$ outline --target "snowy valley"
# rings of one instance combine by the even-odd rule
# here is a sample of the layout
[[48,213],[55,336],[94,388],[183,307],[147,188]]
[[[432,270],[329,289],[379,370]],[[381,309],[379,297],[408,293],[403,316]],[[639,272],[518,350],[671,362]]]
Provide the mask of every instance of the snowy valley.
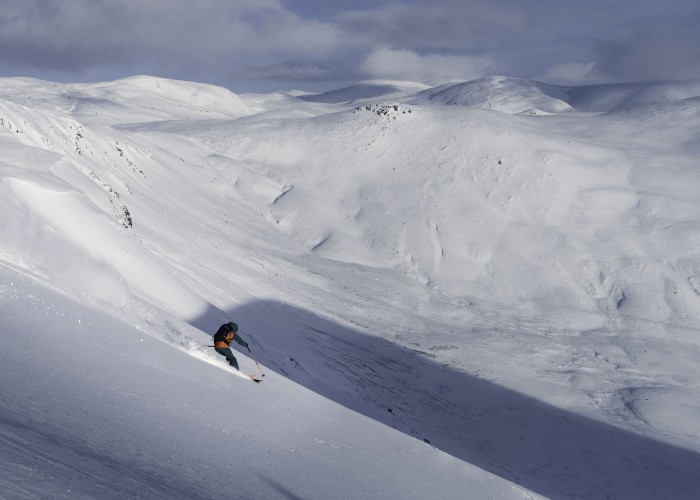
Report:
[[[96,84],[61,84],[22,78],[0,78],[0,498],[694,498],[700,486],[700,172],[700,81],[564,87],[515,78],[495,77],[430,87],[409,82],[371,81],[317,95],[297,93],[236,94],[215,86],[142,76]],[[262,385],[237,376],[208,345],[219,324],[235,320],[266,376]],[[236,353],[244,373],[261,374],[247,352]]]

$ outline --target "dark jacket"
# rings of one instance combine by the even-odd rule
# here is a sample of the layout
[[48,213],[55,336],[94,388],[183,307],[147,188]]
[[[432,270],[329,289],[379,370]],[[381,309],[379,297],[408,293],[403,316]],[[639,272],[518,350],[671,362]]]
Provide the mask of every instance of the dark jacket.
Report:
[[248,347],[248,344],[233,330],[226,327],[228,325],[222,325],[221,329],[226,328],[229,329],[228,330],[225,336],[225,340],[217,341],[214,342],[214,348],[228,348],[233,340],[243,347]]

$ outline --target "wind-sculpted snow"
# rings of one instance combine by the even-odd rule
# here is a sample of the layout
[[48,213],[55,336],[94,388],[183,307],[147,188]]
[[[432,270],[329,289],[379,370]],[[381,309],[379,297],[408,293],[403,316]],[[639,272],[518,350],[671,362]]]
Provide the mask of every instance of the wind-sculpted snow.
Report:
[[[283,94],[237,96],[217,87],[141,77],[99,84],[65,85],[26,79],[0,79],[0,261],[4,270],[1,365],[19,384],[3,384],[3,447],[12,458],[0,479],[16,495],[69,497],[68,488],[98,497],[116,483],[113,496],[217,497],[209,467],[227,458],[243,464],[242,480],[233,483],[242,497],[348,498],[357,478],[392,464],[384,479],[373,473],[362,492],[372,497],[425,497],[421,479],[446,466],[436,498],[462,498],[464,489],[495,497],[506,491],[517,498],[528,494],[504,481],[512,481],[546,497],[683,498],[700,485],[698,454],[700,279],[697,157],[700,110],[695,83],[563,87],[504,77],[444,85],[417,93],[407,84],[375,101],[360,86],[352,104],[314,103]],[[228,374],[223,359],[206,347],[215,328],[234,319],[268,374],[260,387]],[[23,337],[48,326],[54,357]],[[30,375],[44,364],[59,375],[45,393]],[[237,419],[231,434],[205,414]],[[95,432],[95,422],[105,419],[116,428],[112,436]],[[211,377],[226,376],[226,392],[211,390]],[[104,329],[114,340],[102,345],[90,336]],[[179,414],[170,433],[157,423]],[[91,317],[90,327],[74,326],[79,315]],[[238,356],[245,370],[257,370],[246,356]],[[120,382],[111,389],[99,369]],[[261,426],[252,438],[240,430]]]

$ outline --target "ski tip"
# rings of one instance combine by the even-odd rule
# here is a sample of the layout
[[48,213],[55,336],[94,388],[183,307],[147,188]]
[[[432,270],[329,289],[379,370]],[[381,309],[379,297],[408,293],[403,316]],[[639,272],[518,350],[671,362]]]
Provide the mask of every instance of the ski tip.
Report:
[[263,381],[260,379],[258,379],[251,375],[248,375],[248,378],[254,382],[259,383]]

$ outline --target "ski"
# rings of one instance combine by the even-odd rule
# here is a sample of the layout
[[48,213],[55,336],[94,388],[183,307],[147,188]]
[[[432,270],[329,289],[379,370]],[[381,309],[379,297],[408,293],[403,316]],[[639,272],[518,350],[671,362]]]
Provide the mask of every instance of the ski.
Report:
[[261,383],[262,381],[262,379],[255,378],[254,376],[249,374],[250,375],[247,375],[249,379],[257,383]]

